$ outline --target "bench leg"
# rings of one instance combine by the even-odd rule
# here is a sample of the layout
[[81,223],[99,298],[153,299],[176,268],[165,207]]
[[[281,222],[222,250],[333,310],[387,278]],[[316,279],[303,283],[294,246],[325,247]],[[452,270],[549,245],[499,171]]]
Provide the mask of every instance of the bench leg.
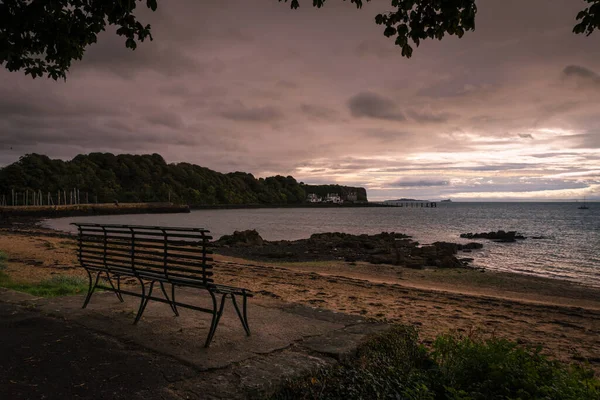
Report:
[[179,314],[175,304],[175,286],[176,285],[172,284],[172,294],[170,299],[169,296],[168,296],[163,283],[164,282],[160,281],[160,286],[163,293],[171,308],[176,316],[179,316]]
[[146,296],[145,290],[145,286],[144,282],[140,279],[139,280],[142,287],[142,293],[140,305],[139,309],[133,324],[137,324],[141,318],[150,298],[150,297],[152,295],[153,287],[156,281],[152,281],[147,295]]
[[249,335],[250,337],[250,329],[248,325],[247,314],[247,296],[243,295],[242,305],[243,309],[242,313],[240,311],[234,294],[231,294],[232,301],[237,314],[248,337]]
[[124,301],[120,292],[120,275],[117,275],[117,288],[115,288],[115,287],[110,276],[107,271],[106,275],[108,281],[113,290],[120,302],[124,302]]
[[87,306],[95,289],[98,284],[101,272],[98,272],[96,275],[95,282],[90,271],[86,269],[89,279],[89,285],[88,292],[84,301],[82,308],[85,309]]
[[213,301],[213,315],[211,325],[208,336],[205,343],[205,348],[209,347],[212,341],[224,309],[227,294],[223,295],[221,299],[221,303],[218,312],[217,309],[217,301],[216,297],[212,291],[209,291]]

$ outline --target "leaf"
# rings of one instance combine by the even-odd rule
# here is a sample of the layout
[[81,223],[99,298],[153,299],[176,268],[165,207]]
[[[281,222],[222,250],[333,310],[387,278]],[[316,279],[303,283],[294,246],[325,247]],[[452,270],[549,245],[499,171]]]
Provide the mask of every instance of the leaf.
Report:
[[156,11],[157,7],[157,0],[147,0],[147,7],[151,9],[152,11]]

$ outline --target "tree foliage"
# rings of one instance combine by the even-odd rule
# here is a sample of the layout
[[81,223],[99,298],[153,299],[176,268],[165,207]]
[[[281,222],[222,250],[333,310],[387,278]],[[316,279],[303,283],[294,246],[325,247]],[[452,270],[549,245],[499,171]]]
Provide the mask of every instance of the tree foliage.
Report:
[[[135,49],[138,41],[143,41],[147,38],[153,39],[150,33],[150,25],[144,25],[138,21],[135,12],[139,0],[1,0],[0,5],[0,62],[10,71],[22,70],[34,78],[45,75],[54,79],[64,78],[73,60],[80,60],[88,46],[97,41],[97,35],[109,25],[117,26],[117,34],[124,37],[126,47]],[[157,0],[145,0],[146,6],[154,11],[157,7]]]
[[[0,195],[10,195],[12,190],[22,193],[27,190],[51,194],[57,197],[57,191],[69,191],[76,187],[81,193],[88,193],[88,201],[104,203],[117,200],[121,202],[164,202],[170,198],[173,202],[193,205],[248,204],[299,204],[305,201],[307,194],[320,189],[320,186],[310,186],[298,183],[292,176],[277,176],[256,179],[252,174],[241,172],[223,174],[197,165],[187,163],[167,164],[160,155],[115,155],[108,153],[92,153],[88,155],[78,155],[72,161],[53,160],[44,155],[32,154],[21,157],[19,161],[0,169]],[[354,191],[359,193],[359,200],[366,200],[366,191],[361,188],[350,188],[337,186],[337,194]],[[333,189],[329,185],[326,190]]]
[[[1,0],[0,5],[0,63],[11,72],[21,70],[35,78],[46,75],[54,79],[65,78],[72,62],[82,58],[87,47],[97,41],[97,35],[109,25],[117,26],[116,33],[125,38],[125,46],[133,50],[137,47],[137,43],[148,38],[152,39],[150,26],[139,22],[136,13],[138,3],[154,11],[158,5],[156,0]],[[413,53],[413,46],[419,46],[422,41],[428,39],[441,39],[448,34],[461,37],[468,31],[475,30],[475,18],[477,11],[476,0],[391,0],[391,10],[375,16],[375,23],[384,26],[384,36],[395,38],[395,44],[401,47],[403,56],[410,58]],[[577,23],[573,30],[577,34],[591,34],[600,27],[600,0],[580,0],[588,4],[576,17]],[[292,9],[300,7],[300,0],[278,0],[282,2],[289,2]],[[370,0],[348,0],[358,8]],[[312,0],[313,7],[322,8],[326,0]]]

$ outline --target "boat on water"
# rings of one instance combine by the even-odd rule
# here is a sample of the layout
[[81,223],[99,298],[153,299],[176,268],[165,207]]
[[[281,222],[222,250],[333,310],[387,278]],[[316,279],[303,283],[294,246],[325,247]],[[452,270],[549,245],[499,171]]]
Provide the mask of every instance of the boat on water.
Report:
[[447,199],[445,200],[441,200],[441,203],[449,203],[453,201],[451,199]]
[[589,209],[589,207],[587,206],[585,197],[584,196],[584,200],[582,205],[577,208],[580,209],[584,209],[582,210]]

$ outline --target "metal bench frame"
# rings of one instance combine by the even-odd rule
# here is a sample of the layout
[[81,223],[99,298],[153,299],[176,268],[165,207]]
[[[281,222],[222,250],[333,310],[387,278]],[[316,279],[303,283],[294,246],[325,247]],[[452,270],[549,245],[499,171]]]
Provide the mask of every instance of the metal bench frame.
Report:
[[[71,223],[78,227],[78,259],[80,264],[87,272],[89,279],[89,287],[82,308],[86,308],[96,288],[114,292],[119,301],[123,302],[123,294],[141,298],[134,324],[138,323],[150,300],[169,304],[175,316],[179,316],[178,307],[185,308],[212,314],[211,326],[204,347],[209,347],[221,318],[227,297],[230,297],[246,334],[250,336],[247,314],[247,299],[253,295],[249,290],[230,286],[215,284],[212,278],[211,251],[207,250],[208,241],[212,238],[207,229],[128,225],[83,223]],[[178,286],[207,290],[212,299],[212,309],[197,306],[176,301],[174,289]],[[121,277],[132,277],[137,279],[141,288],[141,293],[121,289]],[[154,287],[158,283],[165,298],[152,296]],[[104,274],[109,286],[100,284],[100,278]],[[238,305],[236,296],[242,296],[242,311]],[[171,284],[171,295],[168,294],[164,284]],[[221,295],[220,306],[217,299],[217,295]]]

